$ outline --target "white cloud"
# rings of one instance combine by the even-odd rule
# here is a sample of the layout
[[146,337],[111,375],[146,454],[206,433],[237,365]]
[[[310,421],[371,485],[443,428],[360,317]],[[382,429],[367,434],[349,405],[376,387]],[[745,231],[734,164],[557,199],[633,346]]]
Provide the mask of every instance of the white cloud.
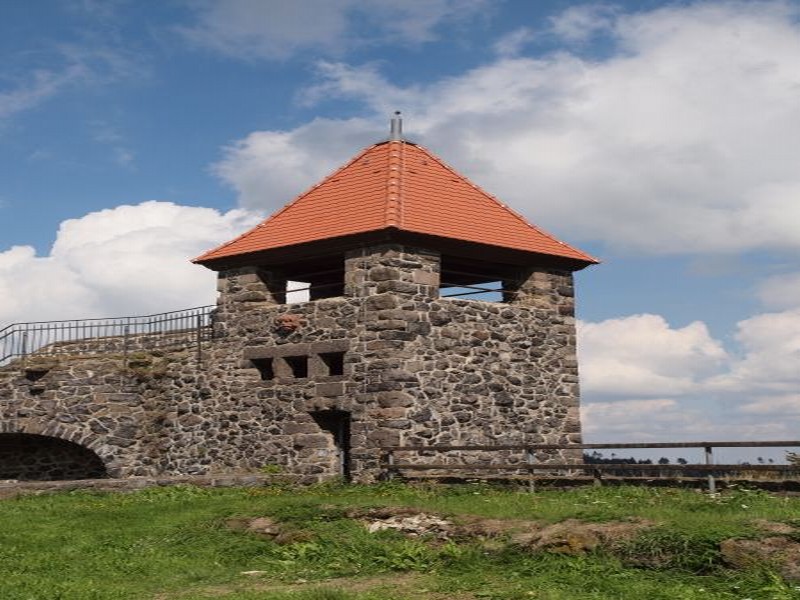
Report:
[[342,157],[369,143],[374,132],[371,122],[360,119],[352,119],[343,126],[340,122],[318,119],[289,132],[255,132],[225,149],[223,159],[213,167],[214,172],[237,189],[241,206],[270,213],[281,207],[302,191],[340,166]]
[[[364,104],[375,115],[369,142],[382,138],[381,121],[394,109],[403,109],[409,138],[426,144],[465,174],[543,226],[572,241],[599,240],[630,250],[666,254],[800,248],[800,179],[795,160],[800,130],[800,34],[795,5],[776,3],[709,3],[670,7],[636,14],[606,13],[609,57],[590,61],[564,50],[541,58],[504,57],[470,71],[429,84],[400,87],[384,79],[372,64],[366,67],[321,63],[321,81],[307,92],[306,99],[347,98]],[[220,171],[241,192],[244,205],[273,208],[288,199],[310,180],[285,171],[297,168],[293,162],[267,155],[278,140],[288,156],[303,156],[305,164],[333,166],[354,153],[339,141],[366,138],[363,118],[338,121],[320,119],[289,131],[258,131],[226,155]],[[269,167],[255,182],[238,163]],[[272,141],[260,150],[252,143],[255,136]],[[288,194],[277,200],[271,192],[276,189]]]
[[437,38],[436,30],[442,23],[457,21],[472,17],[489,7],[488,0],[405,0],[401,2],[387,2],[383,0],[295,0],[288,2],[277,0],[216,0],[196,3],[196,24],[178,29],[190,41],[213,50],[236,58],[282,60],[301,52],[310,50],[330,54],[340,54],[356,46],[367,44],[408,43],[417,44]]
[[785,273],[768,278],[761,283],[758,290],[758,295],[760,299],[767,307],[775,309],[783,309],[796,307],[800,306],[800,272],[795,273]]
[[608,320],[597,323],[578,323],[578,345],[581,368],[582,388],[587,394],[631,397],[680,395],[695,389],[703,378],[725,366],[727,355],[720,343],[711,337],[704,323],[694,322],[682,328],[674,329],[659,315],[643,314]]
[[551,32],[566,41],[573,43],[582,43],[588,41],[597,33],[611,29],[614,25],[614,14],[617,10],[610,5],[594,4],[570,7],[551,19]]
[[493,46],[493,50],[499,57],[514,57],[520,54],[526,45],[532,42],[535,37],[533,31],[526,27],[521,27],[501,37]]
[[735,337],[743,350],[742,356],[733,361],[728,373],[710,379],[709,384],[712,389],[743,391],[761,391],[790,392],[800,389],[800,308],[780,312],[759,314],[738,323]]
[[584,433],[589,439],[601,433],[603,441],[613,442],[631,440],[646,441],[656,439],[663,434],[664,430],[679,431],[691,422],[691,415],[682,410],[675,399],[636,399],[613,402],[600,402],[584,403],[581,408],[581,418]]
[[662,317],[655,315],[636,315],[594,323],[580,323],[578,337],[583,405],[582,420],[586,434],[590,439],[618,440],[779,439],[794,439],[800,424],[800,326],[800,308],[778,313],[766,313],[738,322],[735,343],[727,351],[709,333],[704,323],[696,322],[682,328],[672,328]]
[[126,78],[141,78],[146,76],[147,70],[140,57],[124,49],[101,45],[83,46],[72,44],[59,44],[41,56],[29,52],[7,57],[0,73],[0,79],[9,82],[4,90],[0,90],[0,121],[21,112],[32,109],[54,96],[76,86],[96,85]]
[[44,70],[37,70],[26,80],[18,83],[15,87],[0,93],[0,119],[4,119],[35,106],[57,92],[62,88],[74,81],[83,77],[83,69],[74,65],[60,73]]
[[242,210],[234,210],[224,214],[212,209],[182,206],[167,202],[148,201],[134,206],[126,205],[87,214],[80,218],[63,221],[49,256],[37,257],[32,247],[18,246],[0,253],[0,323],[6,324],[21,321],[116,316],[153,313],[211,303],[215,300],[214,276],[208,269],[189,263],[190,259],[218,244],[233,237],[255,223],[256,217]]
[[741,412],[754,415],[772,415],[783,416],[790,415],[794,417],[800,417],[800,394],[790,394],[770,396],[760,396],[754,401],[743,404],[740,408]]

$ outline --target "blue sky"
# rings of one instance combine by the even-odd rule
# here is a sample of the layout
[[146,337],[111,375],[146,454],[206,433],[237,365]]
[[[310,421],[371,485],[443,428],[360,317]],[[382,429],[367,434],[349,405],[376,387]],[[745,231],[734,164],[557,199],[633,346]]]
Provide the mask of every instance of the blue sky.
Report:
[[0,17],[0,322],[89,317],[165,311],[214,301],[213,275],[186,260],[244,230],[369,144],[386,136],[389,113],[403,110],[406,133],[542,227],[605,261],[577,275],[585,435],[591,440],[797,439],[800,422],[800,83],[800,2],[594,2],[487,0],[293,0],[243,0],[144,2],[120,0],[36,0],[1,3]]

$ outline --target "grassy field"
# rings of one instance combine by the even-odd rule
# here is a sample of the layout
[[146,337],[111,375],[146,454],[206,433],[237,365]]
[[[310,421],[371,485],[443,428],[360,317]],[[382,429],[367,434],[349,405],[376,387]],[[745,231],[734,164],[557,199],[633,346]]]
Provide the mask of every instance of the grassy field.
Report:
[[[439,600],[508,599],[781,599],[800,598],[800,584],[785,582],[766,566],[746,571],[725,570],[717,546],[725,538],[758,536],[760,520],[800,526],[800,498],[779,497],[756,491],[740,490],[714,497],[686,490],[624,487],[529,493],[480,485],[410,487],[397,484],[370,486],[275,487],[251,489],[152,488],[129,494],[71,493],[24,497],[0,501],[0,599],[34,599],[191,599],[195,598],[329,600],[380,600],[430,598]],[[346,515],[352,507],[390,506],[413,506],[442,515],[465,515],[555,523],[568,519],[602,522],[643,518],[656,524],[613,555],[602,551],[576,556],[525,551],[508,544],[481,540],[435,543],[389,531],[369,533],[361,522]],[[282,544],[227,526],[227,519],[269,516],[293,533]],[[633,567],[629,559],[652,568]]]

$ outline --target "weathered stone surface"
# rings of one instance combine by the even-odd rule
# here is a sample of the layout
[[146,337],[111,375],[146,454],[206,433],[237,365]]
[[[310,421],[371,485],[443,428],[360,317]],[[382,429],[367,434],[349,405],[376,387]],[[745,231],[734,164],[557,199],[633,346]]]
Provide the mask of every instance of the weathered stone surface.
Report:
[[[256,471],[271,464],[287,472],[316,477],[339,474],[342,428],[349,430],[351,474],[364,481],[378,476],[379,446],[409,444],[499,444],[580,442],[572,280],[569,272],[530,269],[511,304],[436,297],[440,260],[437,252],[398,246],[379,246],[351,252],[345,258],[345,296],[281,305],[283,275],[256,268],[232,269],[220,274],[220,295],[213,325],[214,337],[203,341],[200,355],[191,345],[140,353],[127,362],[121,353],[86,357],[80,353],[91,350],[91,341],[74,343],[70,357],[42,358],[36,369],[14,363],[0,368],[0,433],[46,436],[76,443],[102,462],[111,477],[177,475]],[[288,314],[300,325],[291,332],[276,326]],[[536,459],[576,460],[580,454],[544,454]],[[50,467],[35,459],[39,474],[59,469],[54,458]],[[331,363],[343,373],[331,377]],[[486,456],[463,455],[471,460],[486,460]],[[349,423],[336,423],[339,417],[349,417]]]

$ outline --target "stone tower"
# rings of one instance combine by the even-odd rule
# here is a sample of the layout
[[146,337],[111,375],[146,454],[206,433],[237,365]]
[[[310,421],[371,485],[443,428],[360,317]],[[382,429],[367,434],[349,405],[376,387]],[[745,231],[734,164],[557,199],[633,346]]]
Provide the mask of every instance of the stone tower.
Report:
[[[368,147],[341,168],[245,234],[198,257],[195,262],[219,273],[215,337],[201,375],[209,392],[199,413],[212,419],[215,405],[231,420],[224,435],[208,442],[216,450],[207,470],[249,468],[274,463],[291,472],[313,475],[343,475],[367,482],[377,474],[378,447],[387,445],[557,443],[580,442],[578,379],[575,340],[573,272],[596,262],[592,257],[552,237],[467,180],[426,149],[402,138],[396,118],[391,139]],[[181,473],[188,462],[176,459],[164,470]]]

